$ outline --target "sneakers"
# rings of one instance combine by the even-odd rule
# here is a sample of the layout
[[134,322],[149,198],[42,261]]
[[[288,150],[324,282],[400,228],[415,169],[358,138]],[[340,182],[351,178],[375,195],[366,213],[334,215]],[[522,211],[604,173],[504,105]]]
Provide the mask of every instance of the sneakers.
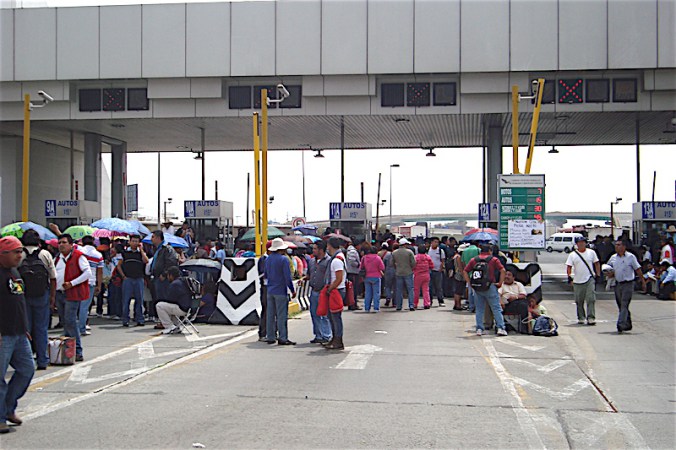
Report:
[[4,423],[0,423],[0,434],[5,434],[10,432],[10,428],[7,424],[6,422]]
[[497,331],[497,335],[500,336],[507,336],[508,334],[506,330],[504,329],[498,329]]
[[596,324],[595,320],[593,319],[588,319],[587,324],[587,325],[591,326],[595,326]]
[[444,307],[446,306],[444,301],[439,301],[439,307]]
[[583,320],[578,319],[577,323],[580,325],[584,325],[585,323],[585,321]]
[[477,329],[476,331],[476,335],[478,336],[482,336],[483,334],[483,330],[481,329]]
[[80,333],[82,337],[83,336],[87,336],[92,334],[91,331],[86,330],[86,331]]
[[76,355],[75,360],[76,362],[80,362],[84,361],[83,355]]

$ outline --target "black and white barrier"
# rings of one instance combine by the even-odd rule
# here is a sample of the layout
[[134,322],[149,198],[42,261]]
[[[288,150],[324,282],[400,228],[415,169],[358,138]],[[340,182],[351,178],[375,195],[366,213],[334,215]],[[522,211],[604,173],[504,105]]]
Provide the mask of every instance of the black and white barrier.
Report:
[[539,264],[535,263],[511,263],[506,265],[506,270],[511,272],[515,275],[515,280],[520,282],[524,285],[527,295],[534,294],[538,300],[538,302],[542,300],[542,273]]
[[297,294],[296,298],[302,310],[309,310],[310,306],[310,295],[312,291],[308,281],[300,280],[294,281]]
[[225,258],[220,277],[217,284],[218,288],[216,303],[216,309],[207,322],[213,324],[238,325],[258,325],[262,309],[260,294],[259,278],[257,265],[259,258]]

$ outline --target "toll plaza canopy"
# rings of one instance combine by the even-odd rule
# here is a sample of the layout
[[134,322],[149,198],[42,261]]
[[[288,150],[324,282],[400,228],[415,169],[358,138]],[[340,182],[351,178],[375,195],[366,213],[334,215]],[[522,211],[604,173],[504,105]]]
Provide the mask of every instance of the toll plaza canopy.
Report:
[[[511,87],[517,85],[521,93],[530,94],[532,79],[545,78],[538,142],[545,145],[666,144],[676,143],[676,2],[665,0],[351,0],[268,1],[171,4],[60,8],[0,9],[0,145],[3,206],[14,207],[17,194],[15,173],[20,172],[24,94],[39,101],[38,91],[46,91],[55,101],[30,113],[34,172],[50,172],[50,195],[72,196],[72,182],[100,169],[89,155],[111,150],[122,170],[113,172],[113,191],[122,187],[125,152],[251,150],[251,116],[260,106],[260,89],[269,88],[274,98],[281,82],[291,96],[270,110],[270,149],[395,148],[486,146],[489,175],[501,172],[501,146],[511,145]],[[526,146],[533,106],[527,101],[520,102],[520,144]],[[31,192],[31,204],[39,209],[49,187],[37,185]],[[63,180],[52,174],[54,166],[64,168]],[[89,199],[101,200],[91,182]],[[50,150],[49,165],[38,156]],[[120,207],[119,198],[113,195],[113,211]]]

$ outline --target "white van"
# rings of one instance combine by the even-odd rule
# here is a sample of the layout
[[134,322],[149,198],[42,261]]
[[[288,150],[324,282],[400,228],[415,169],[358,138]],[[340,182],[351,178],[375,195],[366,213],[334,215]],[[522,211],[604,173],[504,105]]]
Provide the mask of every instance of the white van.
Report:
[[583,237],[583,235],[579,233],[555,233],[546,240],[545,245],[547,252],[551,252],[555,251],[569,253],[574,250],[575,246],[575,238],[579,237]]

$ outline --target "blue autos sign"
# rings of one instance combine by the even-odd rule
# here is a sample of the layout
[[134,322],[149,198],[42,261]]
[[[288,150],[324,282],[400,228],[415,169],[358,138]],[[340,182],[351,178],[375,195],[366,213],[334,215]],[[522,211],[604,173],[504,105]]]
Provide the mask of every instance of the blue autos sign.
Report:
[[330,220],[355,221],[360,221],[371,220],[367,216],[369,210],[366,203],[356,202],[336,202],[334,203],[330,203]]
[[45,217],[55,217],[56,215],[56,200],[46,200],[45,203]]
[[493,222],[498,220],[497,208],[497,203],[479,203],[479,209],[478,218],[479,222]]
[[341,203],[337,203],[333,202],[335,203],[330,203],[330,220],[341,220]]
[[196,205],[196,201],[185,201],[184,204],[184,217],[187,218],[193,218],[195,217]]

